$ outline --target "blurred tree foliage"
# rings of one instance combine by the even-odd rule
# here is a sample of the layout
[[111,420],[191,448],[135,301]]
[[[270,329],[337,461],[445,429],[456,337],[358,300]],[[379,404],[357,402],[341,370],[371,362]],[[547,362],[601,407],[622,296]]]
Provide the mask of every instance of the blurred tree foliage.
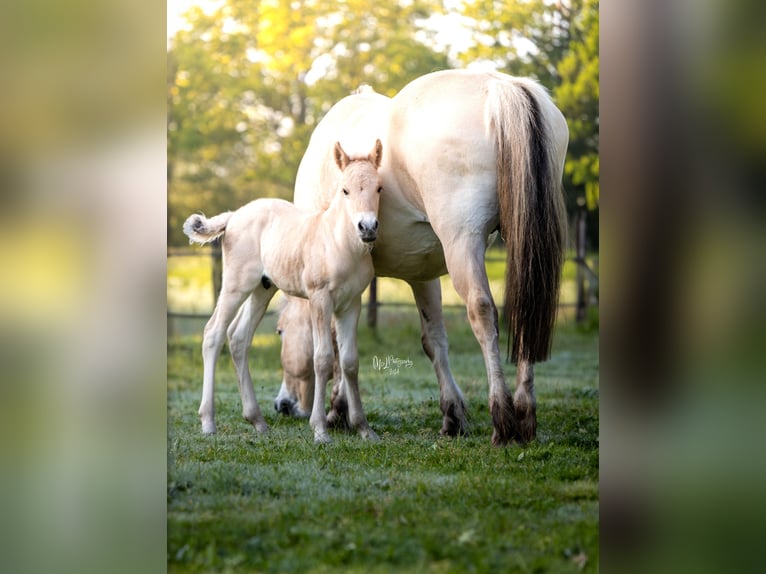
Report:
[[599,162],[599,4],[597,0],[531,0],[524,2],[513,0],[467,0],[461,10],[465,24],[471,28],[475,44],[459,54],[460,62],[465,65],[479,61],[489,62],[497,69],[513,75],[536,77],[548,90],[568,121],[570,136],[564,181],[567,192],[567,204],[570,214],[577,209],[577,198],[584,198],[589,211],[589,238],[592,248],[598,248]]
[[[598,206],[598,4],[592,0],[576,0],[554,3],[547,0],[510,1],[476,0],[394,0],[390,2],[363,0],[222,0],[209,14],[196,6],[186,13],[187,27],[173,35],[168,52],[168,241],[172,246],[186,243],[180,227],[187,214],[203,209],[209,214],[235,208],[256,197],[271,196],[291,198],[296,169],[314,126],[334,103],[362,84],[371,84],[378,92],[392,96],[412,79],[432,71],[484,61],[505,72],[537,77],[552,93],[570,123],[571,137],[566,183],[570,196],[589,193],[589,206]],[[470,41],[450,30],[456,23],[470,34]]]

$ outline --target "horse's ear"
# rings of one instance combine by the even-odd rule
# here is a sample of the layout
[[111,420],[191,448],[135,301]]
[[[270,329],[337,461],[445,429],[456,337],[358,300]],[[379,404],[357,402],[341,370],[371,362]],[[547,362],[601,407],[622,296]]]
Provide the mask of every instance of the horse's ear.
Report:
[[370,161],[378,168],[380,167],[382,160],[382,156],[383,150],[381,140],[377,139],[373,150],[369,156]]
[[350,159],[341,146],[340,142],[336,142],[334,149],[334,158],[337,165],[342,172],[350,161]]

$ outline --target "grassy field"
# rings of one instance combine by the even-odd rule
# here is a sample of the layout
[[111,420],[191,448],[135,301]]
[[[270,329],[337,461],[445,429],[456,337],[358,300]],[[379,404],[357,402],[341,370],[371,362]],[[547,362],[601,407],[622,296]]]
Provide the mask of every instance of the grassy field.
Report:
[[[202,368],[199,334],[168,338],[168,570],[181,572],[598,572],[598,401],[598,331],[578,329],[565,315],[560,318],[551,360],[536,367],[538,402],[538,440],[526,447],[492,448],[484,365],[463,310],[449,310],[447,317],[453,371],[467,399],[471,420],[470,435],[454,439],[440,438],[439,390],[430,364],[420,348],[419,321],[415,309],[383,308],[376,332],[360,326],[360,380],[364,405],[370,424],[383,441],[370,445],[355,435],[335,432],[332,445],[314,446],[308,422],[275,415],[271,404],[281,381],[278,338],[274,333],[274,316],[267,317],[256,334],[250,358],[256,392],[272,431],[261,437],[242,418],[236,378],[227,352],[219,362],[216,400],[218,435],[202,438],[196,413],[200,399]],[[397,371],[375,369],[375,358],[391,356],[413,362]],[[511,381],[516,369],[508,364],[506,373]]]

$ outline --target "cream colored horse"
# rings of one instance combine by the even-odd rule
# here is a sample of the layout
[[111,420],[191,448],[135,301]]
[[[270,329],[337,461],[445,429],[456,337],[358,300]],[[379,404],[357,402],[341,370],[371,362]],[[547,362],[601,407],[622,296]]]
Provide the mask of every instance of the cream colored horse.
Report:
[[[205,328],[202,348],[204,368],[202,400],[199,411],[204,435],[215,433],[214,406],[214,381],[215,365],[227,334],[238,377],[244,416],[260,433],[269,429],[257,402],[247,362],[247,352],[255,330],[278,288],[292,296],[307,299],[313,343],[314,403],[310,420],[316,442],[330,442],[324,403],[327,382],[333,374],[333,349],[331,322],[335,318],[340,368],[349,394],[349,421],[364,438],[377,440],[377,436],[369,426],[362,408],[358,385],[357,326],[361,308],[361,294],[374,275],[370,252],[378,233],[378,211],[381,188],[378,174],[382,153],[382,142],[378,140],[369,156],[349,158],[339,142],[331,147],[335,174],[327,194],[329,202],[321,211],[304,211],[285,201],[276,199],[258,199],[233,212],[227,212],[208,219],[200,215],[191,215],[184,224],[184,232],[194,241],[205,243],[222,235],[223,275],[221,292],[213,314]],[[242,313],[234,319],[241,306]]]
[[[438,277],[447,272],[467,307],[468,318],[483,355],[487,372],[489,403],[494,429],[492,441],[496,445],[533,440],[536,432],[536,405],[533,364],[549,357],[557,305],[566,226],[561,180],[568,139],[567,123],[544,89],[532,80],[493,73],[451,70],[426,75],[410,83],[392,99],[370,93],[346,97],[334,106],[316,128],[298,171],[294,199],[295,205],[319,207],[328,203],[334,177],[325,143],[334,131],[360,132],[383,123],[384,160],[379,171],[385,192],[380,205],[381,230],[373,254],[376,275],[400,278],[410,283],[420,313],[423,347],[433,364],[439,384],[444,434],[453,435],[466,431],[467,421],[464,399],[451,371]],[[499,346],[498,317],[483,262],[489,234],[499,229],[507,245],[507,268],[504,305],[512,337],[511,359],[518,364],[515,392],[512,397],[505,380]],[[293,310],[283,325],[282,339],[296,365],[305,362],[294,356],[309,352],[303,341],[290,338],[308,318]],[[300,380],[286,375],[274,408],[285,411],[285,401],[296,403],[304,396],[287,385]],[[343,380],[336,390],[331,419],[342,419],[347,392]]]

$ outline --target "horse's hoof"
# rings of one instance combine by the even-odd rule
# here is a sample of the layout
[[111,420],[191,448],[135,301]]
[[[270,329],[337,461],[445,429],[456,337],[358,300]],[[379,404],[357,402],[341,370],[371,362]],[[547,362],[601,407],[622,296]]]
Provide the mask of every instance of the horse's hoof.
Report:
[[443,424],[440,430],[440,435],[453,437],[467,434],[467,423],[466,410],[462,401],[457,403],[441,401],[440,406],[443,413]]
[[253,425],[258,434],[267,434],[269,431],[269,427],[267,423],[265,422],[258,422]]
[[490,404],[490,409],[493,425],[492,446],[505,446],[511,443],[516,434],[516,428],[515,413],[509,396],[505,400],[499,401],[492,401]]

